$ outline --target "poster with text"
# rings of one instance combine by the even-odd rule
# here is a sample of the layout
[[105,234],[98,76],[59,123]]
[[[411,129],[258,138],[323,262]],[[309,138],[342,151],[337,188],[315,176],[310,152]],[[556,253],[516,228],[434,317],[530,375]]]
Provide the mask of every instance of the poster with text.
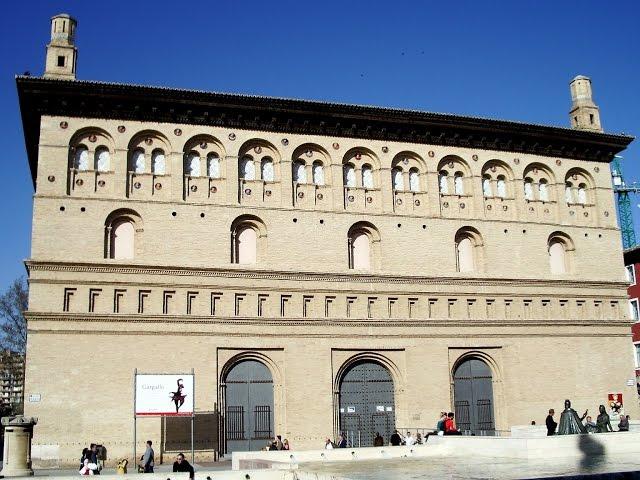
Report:
[[135,414],[143,416],[189,416],[193,414],[194,396],[193,387],[194,383],[192,374],[175,375],[163,374],[138,374],[136,378],[136,391]]

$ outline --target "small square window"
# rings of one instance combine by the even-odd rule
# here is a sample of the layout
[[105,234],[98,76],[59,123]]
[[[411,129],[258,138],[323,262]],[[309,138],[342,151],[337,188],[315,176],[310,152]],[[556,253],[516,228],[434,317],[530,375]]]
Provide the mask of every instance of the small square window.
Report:
[[64,67],[65,65],[65,56],[58,56],[57,59],[57,66],[60,67]]
[[632,285],[636,284],[635,271],[634,265],[632,264],[633,265],[629,265],[625,266],[626,272],[627,281]]

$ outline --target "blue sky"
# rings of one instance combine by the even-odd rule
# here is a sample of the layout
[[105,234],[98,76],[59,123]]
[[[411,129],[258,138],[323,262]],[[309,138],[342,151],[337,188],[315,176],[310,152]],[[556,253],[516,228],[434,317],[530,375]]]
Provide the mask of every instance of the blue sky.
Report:
[[[0,41],[4,47],[0,74],[0,123],[4,155],[0,185],[0,203],[8,215],[0,232],[0,291],[25,271],[22,262],[30,253],[32,186],[26,158],[15,85],[14,75],[28,70],[34,75],[42,75],[50,16],[63,11],[77,17],[78,78],[399,107],[566,126],[570,104],[568,83],[577,73],[591,76],[605,131],[640,135],[640,2],[633,0],[611,2],[586,0],[490,1],[316,1],[140,1],[24,1],[6,3]],[[640,140],[625,152],[624,170],[627,181],[640,179]],[[634,200],[636,223],[640,228],[640,197]]]

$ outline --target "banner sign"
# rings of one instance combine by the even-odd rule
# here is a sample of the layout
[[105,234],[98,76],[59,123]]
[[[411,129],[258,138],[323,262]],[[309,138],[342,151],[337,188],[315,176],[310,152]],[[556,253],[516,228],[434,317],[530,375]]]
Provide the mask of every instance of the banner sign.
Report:
[[173,375],[175,374],[137,374],[136,379],[135,415],[144,416],[192,416],[194,409],[194,380],[192,374]]

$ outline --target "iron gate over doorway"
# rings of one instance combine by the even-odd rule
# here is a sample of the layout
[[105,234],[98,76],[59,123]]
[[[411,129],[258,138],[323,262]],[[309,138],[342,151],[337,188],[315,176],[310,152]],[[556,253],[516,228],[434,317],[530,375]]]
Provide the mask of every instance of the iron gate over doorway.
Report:
[[471,358],[462,362],[456,369],[454,373],[454,394],[455,420],[458,430],[478,435],[495,435],[493,402],[492,374],[488,365],[483,361],[475,358]]
[[370,360],[357,363],[346,371],[340,382],[339,397],[339,405],[340,431],[349,434],[349,441],[358,446],[372,446],[375,434],[378,431],[383,437],[386,445],[395,427],[394,383],[389,371],[383,366]]
[[226,452],[258,450],[264,447],[274,437],[274,421],[273,380],[269,369],[263,364],[254,360],[245,360],[232,367],[225,379],[226,390],[225,395],[225,417],[224,421]]

